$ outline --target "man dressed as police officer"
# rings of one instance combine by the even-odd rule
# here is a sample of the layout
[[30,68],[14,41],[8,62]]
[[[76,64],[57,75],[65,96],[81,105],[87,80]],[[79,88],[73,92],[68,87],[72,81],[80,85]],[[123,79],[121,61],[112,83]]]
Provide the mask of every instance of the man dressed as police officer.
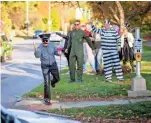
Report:
[[37,47],[34,41],[34,54],[36,58],[40,58],[41,63],[41,67],[43,75],[44,81],[44,98],[45,104],[49,105],[51,104],[50,99],[51,99],[50,90],[50,83],[51,81],[51,85],[54,89],[56,83],[60,81],[59,73],[57,65],[55,58],[54,54],[55,55],[61,55],[61,53],[57,51],[57,50],[51,42],[49,42],[49,40],[50,34],[43,34],[39,35],[42,41],[42,43]]
[[[76,64],[76,60],[77,62],[77,74],[78,80],[76,81],[81,82],[83,82],[82,76],[83,74],[83,67],[84,57],[83,48],[84,38],[92,49],[93,50],[93,54],[94,52],[95,54],[94,47],[90,38],[86,36],[84,31],[79,28],[81,28],[80,24],[80,20],[76,20],[74,24],[75,28],[75,29],[71,31],[67,49],[69,49],[71,47],[70,55],[69,60],[70,75],[70,79],[69,82],[75,82],[75,78]],[[64,52],[68,52],[68,50],[67,50]]]

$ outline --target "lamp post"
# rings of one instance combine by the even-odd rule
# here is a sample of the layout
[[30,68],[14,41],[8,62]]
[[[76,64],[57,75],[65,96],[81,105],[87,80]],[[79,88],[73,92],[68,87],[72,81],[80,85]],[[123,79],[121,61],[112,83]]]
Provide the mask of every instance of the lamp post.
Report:
[[91,18],[91,11],[90,13],[91,10],[89,8],[88,13],[88,17],[89,21]]

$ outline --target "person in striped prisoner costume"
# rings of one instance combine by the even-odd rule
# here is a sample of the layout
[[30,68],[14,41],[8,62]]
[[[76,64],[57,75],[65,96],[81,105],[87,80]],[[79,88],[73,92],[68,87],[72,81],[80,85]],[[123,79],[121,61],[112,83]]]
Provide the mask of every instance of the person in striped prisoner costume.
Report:
[[91,23],[91,27],[93,32],[98,33],[101,35],[101,44],[103,55],[104,66],[104,70],[105,74],[106,82],[112,82],[112,71],[113,67],[116,73],[116,75],[119,81],[121,82],[125,79],[123,79],[123,74],[118,53],[121,49],[121,41],[120,36],[114,29],[110,27],[110,23],[109,20],[106,20],[104,27],[105,28],[98,29],[100,28],[96,28],[93,24],[93,20],[91,20],[90,23]]

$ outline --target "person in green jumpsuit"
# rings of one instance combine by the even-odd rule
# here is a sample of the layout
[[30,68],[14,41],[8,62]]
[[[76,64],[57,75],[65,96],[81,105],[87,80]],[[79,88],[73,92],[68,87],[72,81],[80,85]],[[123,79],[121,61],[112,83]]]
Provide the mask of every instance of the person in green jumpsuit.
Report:
[[[83,74],[83,64],[84,60],[83,45],[85,39],[91,48],[92,48],[93,52],[94,53],[95,53],[94,48],[94,47],[90,38],[86,36],[84,31],[80,29],[80,20],[76,20],[74,24],[75,28],[75,29],[71,31],[69,40],[68,45],[68,49],[71,48],[69,59],[69,64],[70,74],[70,78],[69,82],[75,82],[75,78],[76,64],[77,61],[77,76],[78,82],[83,82],[82,76]],[[68,52],[67,50],[66,52]]]

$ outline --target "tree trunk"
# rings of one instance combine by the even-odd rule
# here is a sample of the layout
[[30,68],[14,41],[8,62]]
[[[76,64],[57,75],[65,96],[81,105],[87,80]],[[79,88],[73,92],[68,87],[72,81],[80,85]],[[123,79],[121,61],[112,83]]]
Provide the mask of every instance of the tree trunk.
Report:
[[125,26],[125,22],[124,11],[122,6],[120,2],[119,1],[115,1],[117,7],[119,12],[120,20],[120,32],[123,32],[123,30]]

